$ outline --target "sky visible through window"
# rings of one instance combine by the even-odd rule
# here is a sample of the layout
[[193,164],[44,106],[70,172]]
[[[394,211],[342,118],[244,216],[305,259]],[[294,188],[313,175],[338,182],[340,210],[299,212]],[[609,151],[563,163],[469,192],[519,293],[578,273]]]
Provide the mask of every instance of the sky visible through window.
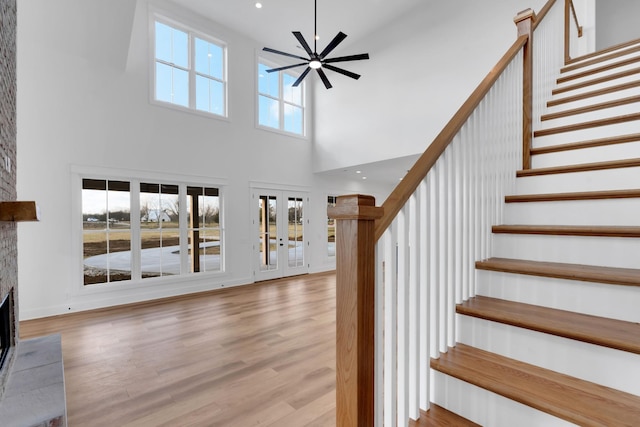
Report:
[[273,128],[300,135],[304,133],[303,85],[296,87],[292,87],[293,83],[297,80],[297,76],[284,71],[268,73],[265,71],[271,68],[271,66],[260,62],[258,69],[258,89],[259,93],[258,104],[259,125]]
[[[155,100],[224,116],[226,112],[225,64],[225,50],[223,46],[204,39],[188,32],[177,29],[161,22],[155,21]],[[190,85],[194,85],[194,89],[190,92]],[[193,101],[190,96],[194,97]]]

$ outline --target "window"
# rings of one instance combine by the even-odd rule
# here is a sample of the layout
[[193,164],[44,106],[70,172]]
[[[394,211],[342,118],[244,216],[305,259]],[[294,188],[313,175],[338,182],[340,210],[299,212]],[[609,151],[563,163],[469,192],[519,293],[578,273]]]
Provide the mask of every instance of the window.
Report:
[[185,29],[156,20],[154,24],[155,43],[154,90],[154,100],[186,108],[226,117],[226,48],[224,44],[192,31]]
[[179,189],[177,185],[172,185],[153,183],[140,183],[139,197],[140,201],[140,229],[142,278],[180,274],[180,263],[173,250],[180,247],[179,212]]
[[297,80],[298,76],[289,71],[282,71],[269,73],[265,71],[274,67],[260,60],[258,66],[258,125],[298,135],[304,135],[304,82],[293,88],[293,83]]
[[[211,271],[220,271],[222,246],[220,223],[220,207],[219,192],[217,188],[188,186],[187,192],[189,232],[190,260],[190,272]],[[198,246],[197,257],[194,251],[194,241]]]
[[84,285],[206,272],[223,272],[223,229],[221,225],[221,204],[219,187],[197,186],[174,183],[166,183],[84,178],[82,182],[82,216]]
[[[335,258],[335,246],[336,230],[335,219],[327,218],[327,254],[329,258]],[[329,195],[327,198],[327,208],[336,206],[337,196],[333,196]]]
[[131,261],[130,182],[88,179],[84,179],[82,186],[83,248],[84,258],[92,258],[92,263],[85,265],[84,284],[88,285],[96,283],[112,282],[132,279],[130,267]]

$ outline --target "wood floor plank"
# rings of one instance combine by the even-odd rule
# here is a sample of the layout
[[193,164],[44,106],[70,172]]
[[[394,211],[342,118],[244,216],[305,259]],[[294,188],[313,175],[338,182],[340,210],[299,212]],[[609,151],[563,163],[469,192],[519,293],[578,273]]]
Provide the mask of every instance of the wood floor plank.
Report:
[[[335,272],[264,282],[259,284],[130,305],[21,322],[21,339],[61,332],[64,358],[69,426],[191,426],[216,427],[259,425],[295,427],[334,427],[336,422],[335,397],[335,347],[336,309]],[[453,415],[443,411],[430,411],[426,419],[440,426],[469,424],[446,424]]]
[[21,339],[61,332],[65,370],[69,426],[144,426],[175,425],[230,426],[265,424],[278,425],[280,419],[292,420],[290,426],[314,425],[319,426],[335,426],[335,274],[331,272],[273,281],[247,286],[126,306],[21,322]]

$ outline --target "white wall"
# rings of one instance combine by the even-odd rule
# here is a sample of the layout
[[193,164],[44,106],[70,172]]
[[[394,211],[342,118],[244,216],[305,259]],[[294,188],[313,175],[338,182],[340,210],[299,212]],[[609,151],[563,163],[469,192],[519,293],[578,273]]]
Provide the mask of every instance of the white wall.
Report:
[[640,25],[639,21],[640,13],[640,3],[636,0],[627,0],[603,1],[601,0],[596,2],[596,25],[600,28],[606,28],[608,31],[600,31],[596,32],[596,49],[601,50],[614,45],[640,38]]
[[[309,192],[317,211],[308,233],[311,239],[311,271],[334,268],[326,259],[326,195],[373,190],[340,182],[326,182],[312,175],[311,141],[254,128],[256,53],[261,46],[221,26],[175,8],[169,2],[151,1],[175,17],[228,42],[229,100],[230,120],[218,120],[154,105],[149,102],[148,65],[148,13],[146,0],[18,0],[18,197],[24,200],[36,200],[42,211],[42,221],[19,225],[19,258],[20,314],[25,319],[252,282],[252,241],[249,206],[250,183],[257,182],[276,187],[290,185]],[[226,210],[227,272],[223,277],[148,285],[83,289],[78,247],[77,197],[73,198],[72,172],[74,168],[136,171],[144,174],[198,177],[223,184]]]
[[516,29],[513,19],[518,12],[529,7],[537,11],[545,4],[545,0],[497,0],[489,1],[449,0],[436,2],[428,1],[391,25],[365,37],[358,44],[335,54],[370,53],[371,60],[344,63],[344,68],[363,75],[358,82],[335,74],[330,75],[335,88],[328,91],[316,86],[315,107],[315,140],[314,166],[316,171],[324,171],[387,159],[422,153],[475,88],[516,39]]

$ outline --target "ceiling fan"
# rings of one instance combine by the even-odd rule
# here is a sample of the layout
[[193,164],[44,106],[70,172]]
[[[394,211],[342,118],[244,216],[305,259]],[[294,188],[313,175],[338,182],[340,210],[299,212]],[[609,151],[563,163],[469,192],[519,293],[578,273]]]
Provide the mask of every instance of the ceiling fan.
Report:
[[314,47],[313,52],[299,30],[291,32],[299,42],[309,57],[307,58],[300,56],[265,47],[262,49],[265,51],[298,59],[305,61],[300,63],[266,70],[268,73],[280,71],[306,65],[306,69],[292,85],[296,88],[313,68],[316,70],[326,89],[333,88],[323,69],[325,69],[333,71],[355,79],[359,79],[360,75],[338,67],[331,65],[333,63],[369,59],[368,53],[331,58],[325,57],[337,47],[348,36],[340,31],[319,55],[317,52],[317,0],[314,0]]

